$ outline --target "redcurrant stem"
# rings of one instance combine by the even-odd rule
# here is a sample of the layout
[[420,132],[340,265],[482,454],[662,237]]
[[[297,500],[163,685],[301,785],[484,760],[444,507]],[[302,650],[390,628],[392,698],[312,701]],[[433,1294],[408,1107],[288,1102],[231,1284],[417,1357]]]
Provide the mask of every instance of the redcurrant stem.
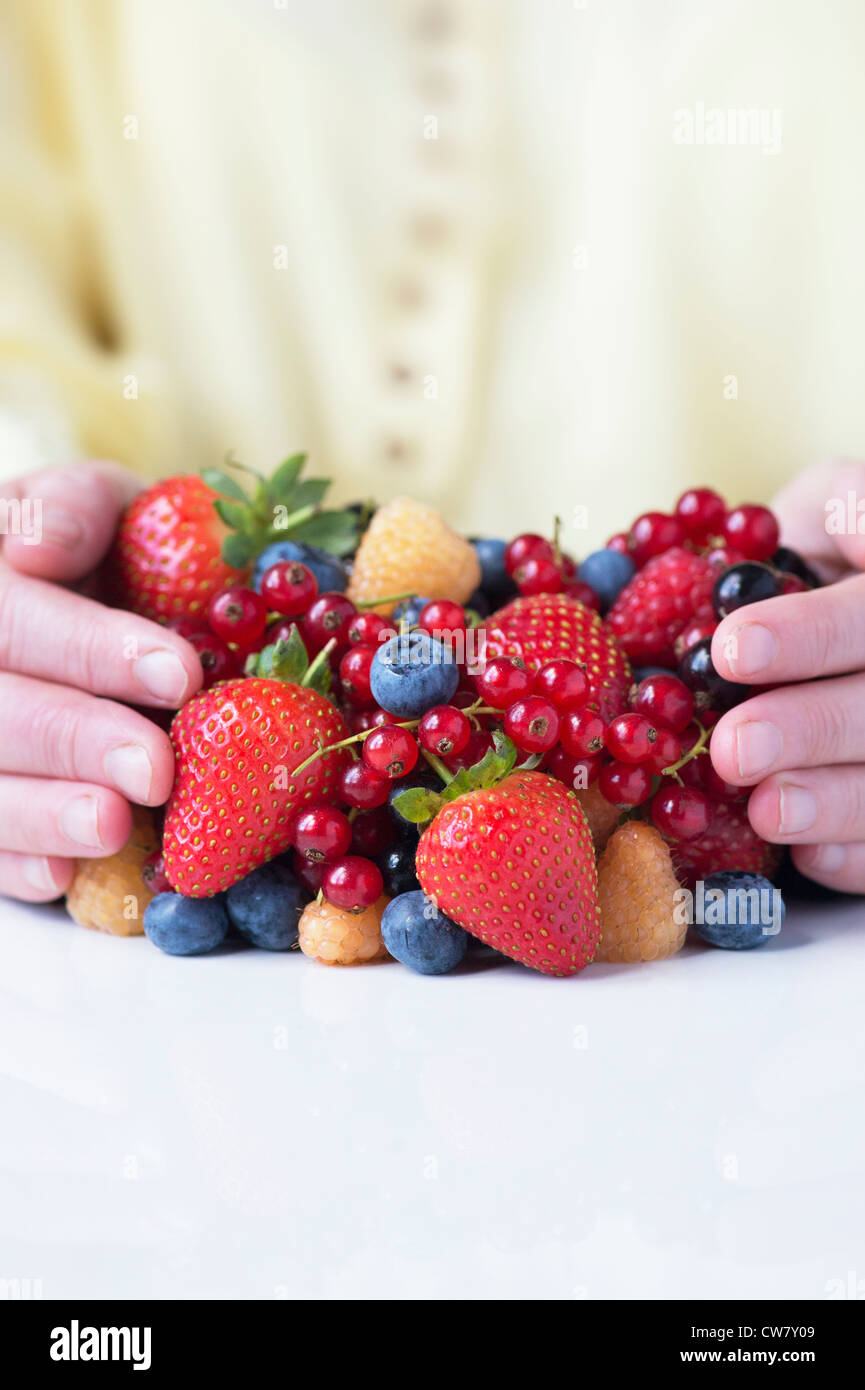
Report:
[[708,752],[707,743],[710,736],[711,730],[705,728],[696,720],[699,731],[699,737],[693,746],[675,763],[662,770],[662,775],[674,776],[677,782],[681,785],[681,780],[677,774],[682,767],[699,755]]
[[350,824],[353,824],[359,812],[359,808],[355,806],[350,809],[347,814],[347,818]]
[[420,751],[423,757],[429,765],[442,779],[446,786],[453,780],[455,774],[450,771],[436,755],[422,748]]
[[313,661],[310,664],[300,683],[304,687],[308,687],[327,661],[331,652],[334,648],[336,644],[336,637],[332,637],[327,643],[317,654]]
[[562,519],[558,516],[554,516],[553,546],[555,562],[557,566],[561,563],[562,554],[561,549],[560,536],[562,524]]
[[[320,757],[326,754],[364,742],[379,726],[374,726],[329,745],[322,745],[296,768],[292,771],[292,776],[296,776]],[[412,729],[418,726],[420,719],[413,720],[396,723],[393,727]]]
[[386,603],[396,603],[414,597],[412,590],[406,592],[389,595],[363,600],[356,602],[355,606],[358,611],[375,608]]

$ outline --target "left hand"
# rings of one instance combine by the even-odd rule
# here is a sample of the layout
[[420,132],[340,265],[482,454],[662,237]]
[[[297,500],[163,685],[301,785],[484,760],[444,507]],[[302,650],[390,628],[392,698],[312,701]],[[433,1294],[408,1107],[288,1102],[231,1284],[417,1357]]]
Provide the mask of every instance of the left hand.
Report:
[[718,774],[727,781],[754,788],[747,807],[752,827],[767,841],[794,846],[793,858],[801,873],[835,890],[865,894],[865,514],[862,533],[830,535],[826,526],[829,499],[865,498],[865,464],[823,463],[798,477],[772,504],[781,526],[782,543],[795,549],[828,580],[836,581],[821,589],[756,603],[733,613],[720,624],[713,640],[712,655],[717,671],[728,679],[758,685],[782,683],[784,687],[761,693],[725,714],[712,733],[711,757]]

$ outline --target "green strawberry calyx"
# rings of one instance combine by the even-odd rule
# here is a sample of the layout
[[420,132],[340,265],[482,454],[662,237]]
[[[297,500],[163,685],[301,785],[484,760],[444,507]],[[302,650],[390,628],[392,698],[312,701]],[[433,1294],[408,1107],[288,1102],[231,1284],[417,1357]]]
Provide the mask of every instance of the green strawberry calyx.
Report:
[[255,676],[278,680],[314,690],[326,698],[330,698],[332,675],[329,660],[330,653],[337,641],[334,637],[317,654],[311,662],[296,624],[292,624],[289,636],[266,646],[259,652],[251,654],[247,659],[244,672],[247,677]]
[[[269,545],[275,541],[291,539],[315,546],[337,556],[349,554],[357,546],[359,518],[354,510],[327,510],[321,505],[332,480],[313,477],[301,478],[307,455],[300,453],[287,458],[267,480],[227,454],[223,469],[201,469],[202,480],[218,495],[213,507],[231,533],[223,541],[221,554],[224,562],[235,569],[244,569]],[[252,481],[245,487],[229,469],[241,473]]]
[[[465,793],[492,788],[504,780],[517,766],[518,751],[512,740],[498,729],[492,732],[493,745],[476,764],[451,774],[439,766],[439,759],[430,756],[426,759],[447,779],[444,786],[437,790],[411,787],[394,798],[393,806],[404,819],[416,824],[423,824],[433,819],[441,808]],[[533,755],[522,763],[517,770],[530,770],[540,763],[540,755]]]

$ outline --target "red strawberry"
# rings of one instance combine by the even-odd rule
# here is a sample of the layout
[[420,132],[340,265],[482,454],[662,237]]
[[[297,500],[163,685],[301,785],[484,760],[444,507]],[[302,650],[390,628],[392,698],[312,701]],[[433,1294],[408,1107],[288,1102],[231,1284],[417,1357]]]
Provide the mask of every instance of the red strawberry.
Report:
[[492,615],[484,624],[486,660],[501,655],[520,658],[531,672],[554,658],[568,658],[584,664],[591,682],[592,693],[589,698],[597,701],[605,719],[609,720],[624,709],[631,678],[630,666],[608,628],[596,613],[577,601],[562,594],[540,594],[518,598]]
[[713,803],[710,825],[704,835],[695,840],[670,843],[674,864],[681,879],[692,889],[696,881],[718,872],[737,869],[760,874],[771,879],[780,862],[782,849],[761,839],[750,826],[745,803]]
[[566,976],[577,973],[593,960],[601,935],[594,850],[589,826],[576,796],[553,778],[531,771],[512,773],[494,787],[467,792],[444,805],[419,841],[415,869],[422,888],[442,912],[481,940],[523,964],[549,975]]
[[715,621],[711,600],[713,584],[719,572],[706,557],[680,547],[673,547],[648,562],[619,595],[608,614],[607,623],[634,665],[658,664],[676,666],[675,642],[684,629],[695,621]]
[[166,874],[175,890],[189,897],[208,897],[224,890],[264,862],[289,848],[295,810],[305,801],[333,803],[337,798],[338,777],[349,755],[346,749],[334,750],[314,760],[295,781],[292,772],[318,748],[348,738],[349,731],[337,709],[316,691],[282,680],[254,676],[222,683],[190,700],[175,717],[170,731],[177,759],[177,776],[165,814],[163,841]]
[[300,479],[306,456],[299,453],[284,461],[266,481],[245,468],[242,477],[255,480],[247,492],[232,473],[206,468],[200,476],[180,476],[160,482],[135,499],[122,518],[106,571],[116,604],[163,622],[173,618],[202,616],[214,594],[244,578],[251,560],[273,541],[292,537],[342,556],[356,547],[357,517],[350,511],[327,511],[320,504],[328,485],[326,479]]
[[179,476],[160,482],[138,496],[122,516],[110,563],[113,596],[118,605],[162,622],[176,616],[204,614],[211,596],[239,579],[239,571],[221,560],[221,547],[229,531],[214,508],[219,496],[198,476]]

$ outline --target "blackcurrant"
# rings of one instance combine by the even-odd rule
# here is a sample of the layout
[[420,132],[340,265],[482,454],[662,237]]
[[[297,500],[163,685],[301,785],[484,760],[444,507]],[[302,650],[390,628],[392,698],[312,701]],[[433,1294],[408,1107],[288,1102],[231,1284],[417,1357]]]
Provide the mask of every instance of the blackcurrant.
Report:
[[712,638],[707,637],[691,648],[681,661],[678,672],[679,677],[695,694],[695,708],[699,711],[707,709],[728,709],[748,698],[749,690],[747,686],[729,681],[719,675],[712,662],[711,653]]
[[415,869],[416,842],[401,840],[390,848],[378,861],[383,875],[385,891],[391,898],[407,892],[416,891],[419,887]]
[[791,548],[782,546],[775,551],[769,562],[775,569],[784,573],[793,574],[800,578],[811,587],[820,587],[821,581],[818,575],[798,553]]
[[757,562],[745,561],[724,571],[715,582],[712,594],[713,607],[717,616],[722,619],[732,612],[744,606],[778,596],[781,592],[781,584],[775,572],[767,565]]

